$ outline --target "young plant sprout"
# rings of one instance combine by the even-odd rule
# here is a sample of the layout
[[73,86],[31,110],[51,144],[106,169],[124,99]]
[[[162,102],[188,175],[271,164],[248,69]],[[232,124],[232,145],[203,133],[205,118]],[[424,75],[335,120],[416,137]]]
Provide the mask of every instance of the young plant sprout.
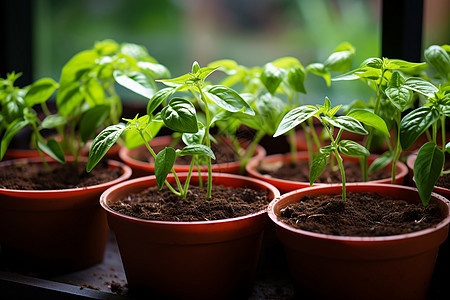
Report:
[[[205,79],[218,67],[208,67],[200,68],[198,63],[194,61],[191,72],[176,78],[165,80],[158,80],[168,87],[157,92],[149,101],[147,107],[147,114],[139,119],[137,115],[133,120],[126,119],[128,125],[120,124],[109,126],[94,139],[89,155],[87,171],[91,171],[123,132],[130,130],[137,132],[151,154],[155,159],[155,173],[159,190],[166,184],[170,190],[181,197],[186,196],[195,160],[191,159],[189,174],[183,187],[180,182],[173,167],[176,157],[184,155],[207,156],[208,175],[207,198],[211,198],[212,178],[211,159],[216,159],[211,149],[211,139],[209,131],[215,119],[209,106],[216,105],[230,112],[242,112],[254,116],[254,111],[238,93],[232,89],[224,86],[216,85],[209,86],[205,85]],[[153,138],[149,129],[153,124],[161,122],[170,129],[183,135],[183,141],[188,145],[179,151],[171,147],[168,147],[156,154],[148,143],[149,139]],[[205,123],[199,121],[194,104],[187,99],[178,97],[170,98],[161,111],[153,115],[154,111],[171,96],[178,91],[189,91],[204,105]],[[178,191],[172,188],[166,179],[170,171],[174,176],[178,186]]]
[[[341,140],[341,135],[343,130],[364,135],[369,134],[358,120],[350,116],[337,116],[336,114],[342,105],[331,107],[331,103],[327,96],[324,105],[306,105],[294,108],[285,115],[279,126],[277,131],[274,136],[278,136],[294,128],[311,117],[317,118],[322,124],[329,135],[331,144],[320,148],[318,155],[315,156],[310,167],[310,185],[312,185],[322,172],[328,163],[328,158],[331,160],[333,154],[336,159],[341,176],[342,182],[342,199],[346,200],[345,175],[341,154],[356,157],[366,157],[370,155],[369,151],[363,146],[351,140]],[[367,112],[361,119],[367,123],[372,123],[376,117],[373,113]],[[333,135],[335,128],[339,129],[338,133],[334,139]],[[331,166],[332,170],[335,167]]]
[[[378,58],[369,58],[364,61],[360,67],[334,79],[334,81],[345,80],[360,80],[367,83],[370,87],[376,91],[376,98],[375,102],[370,110],[376,115],[381,116],[389,128],[395,125],[396,139],[393,146],[391,144],[389,130],[382,131],[388,145],[389,151],[383,154],[368,167],[367,157],[363,158],[362,168],[363,180],[367,181],[369,172],[379,169],[387,165],[392,161],[392,182],[395,183],[396,168],[396,164],[400,157],[402,150],[399,140],[399,135],[401,116],[402,112],[409,108],[413,105],[413,94],[410,90],[403,87],[404,79],[404,74],[414,75],[420,73],[427,67],[426,63],[414,63],[396,59]],[[365,147],[371,150],[376,128],[373,124],[367,124],[373,128],[369,128],[369,134],[365,142]],[[361,109],[365,110],[369,110],[369,105],[365,105],[352,116],[357,119],[360,117]],[[357,104],[361,107],[361,102]]]
[[63,151],[60,145],[56,140],[52,139],[45,141],[40,132],[43,126],[43,124],[38,117],[36,111],[32,108],[36,105],[41,105],[45,112],[46,106],[46,102],[58,87],[58,83],[50,78],[43,78],[24,88],[20,88],[14,85],[16,80],[22,75],[13,72],[7,75],[5,79],[0,78],[0,134],[2,137],[1,143],[0,160],[3,158],[13,137],[24,127],[30,126],[32,130],[32,135],[31,140],[42,159],[45,166],[48,167],[44,159],[44,152],[61,163],[65,163],[65,159]]

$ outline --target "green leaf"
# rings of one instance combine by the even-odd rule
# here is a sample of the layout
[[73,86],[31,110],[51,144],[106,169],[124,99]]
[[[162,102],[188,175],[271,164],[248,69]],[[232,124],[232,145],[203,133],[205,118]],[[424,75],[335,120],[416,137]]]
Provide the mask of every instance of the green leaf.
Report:
[[438,91],[438,88],[431,83],[421,78],[413,77],[406,79],[404,87],[410,89],[419,93],[429,98],[433,97],[434,93]]
[[218,67],[203,67],[198,70],[198,72],[194,73],[197,78],[200,79],[204,79],[210,75],[212,73],[218,69]]
[[434,142],[428,142],[421,147],[417,155],[413,170],[414,172],[414,177],[419,194],[421,199],[424,206],[428,205],[430,199],[431,193],[439,177],[443,167],[445,158],[444,154],[437,146]]
[[450,142],[448,143],[447,143],[445,147],[445,151],[450,153]]
[[90,109],[85,113],[80,121],[80,133],[82,141],[85,142],[92,138],[108,116],[110,111],[110,105],[99,105]]
[[384,135],[390,136],[390,134],[385,122],[382,118],[370,111],[365,109],[353,109],[346,115],[353,118],[361,122],[366,125],[370,126],[376,129],[381,131]]
[[426,63],[420,63],[408,62],[403,60],[395,59],[389,59],[386,65],[386,69],[392,70],[399,69],[403,71],[404,69],[408,69],[421,68],[424,66],[426,66]]
[[152,98],[149,101],[147,107],[147,114],[150,115],[154,112],[154,110],[158,108],[167,98],[177,91],[177,88],[169,87],[170,88],[165,88],[160,90],[154,94]]
[[0,161],[4,156],[6,151],[11,141],[16,134],[23,128],[29,124],[29,120],[23,120],[17,119],[8,125],[8,126],[1,140],[0,149]]
[[211,87],[205,91],[206,96],[212,101],[219,106],[224,109],[231,112],[236,112],[241,111],[246,114],[251,115],[255,115],[255,113],[251,107],[237,92],[230,88],[225,86],[216,85]]
[[288,82],[294,91],[306,94],[306,90],[304,85],[305,77],[306,79],[306,74],[303,68],[298,66],[294,66],[293,68],[289,69],[287,79],[288,77]]
[[86,167],[86,171],[89,172],[93,169],[115,143],[126,128],[124,124],[120,123],[118,124],[109,126],[97,135],[92,144],[90,149],[89,154],[88,162]]
[[137,44],[131,43],[122,43],[120,47],[120,52],[124,54],[133,58],[138,61],[148,61],[156,63],[156,62],[148,53],[147,49],[143,46]]
[[314,108],[307,106],[301,106],[293,109],[286,114],[278,126],[276,133],[272,136],[276,137],[281,135],[287,132],[306,120],[311,117],[319,111]]
[[402,118],[400,125],[400,142],[403,149],[407,150],[425,130],[438,120],[439,116],[439,112],[431,106],[422,106],[412,111]]
[[158,189],[161,190],[168,175],[172,169],[175,163],[176,156],[176,152],[174,148],[170,148],[166,148],[160,151],[157,155],[155,159],[155,175],[157,183]]
[[125,74],[117,69],[114,73],[114,77],[117,83],[134,92],[147,98],[152,98],[155,93],[156,87],[154,81],[154,79],[150,77],[147,73],[140,71],[136,71]]
[[424,55],[426,60],[445,78],[449,76],[450,70],[450,57],[448,53],[441,47],[437,45],[432,45],[425,50]]
[[202,123],[198,122],[198,126],[199,130],[195,133],[183,133],[182,136],[182,141],[187,145],[193,145],[202,144],[203,139],[205,134],[205,127]]
[[165,125],[169,128],[177,132],[181,132],[194,133],[198,131],[196,112],[194,105],[190,102],[182,98],[172,98],[169,102],[167,106],[163,108],[161,112],[161,116],[163,120]]
[[318,63],[314,63],[307,66],[307,71],[308,71],[314,74],[322,77],[325,79],[327,86],[330,86],[331,84],[331,76],[329,72],[325,67],[323,64]]
[[365,128],[361,125],[359,121],[351,117],[347,116],[342,116],[333,118],[324,117],[322,118],[332,125],[336,127],[341,128],[350,132],[356,133],[358,134],[367,135],[368,133]]
[[385,152],[374,160],[370,166],[368,170],[369,174],[371,172],[374,172],[383,168],[389,164],[393,159],[393,152],[391,151],[387,151]]
[[50,78],[43,78],[33,83],[27,92],[24,98],[25,102],[29,108],[37,104],[43,103],[48,100],[53,93],[54,93],[58,86],[57,82]]
[[285,76],[284,71],[283,69],[275,67],[272,63],[267,63],[269,64],[266,64],[260,78],[261,81],[268,91],[273,95],[274,95],[279,86],[283,80],[284,76]]
[[44,152],[59,162],[63,164],[66,162],[64,152],[60,143],[53,139],[49,139],[51,140],[48,140],[46,145],[44,142],[38,140],[37,142],[37,146]]
[[349,51],[340,51],[332,53],[329,57],[328,57],[324,63],[325,70],[326,69],[330,71],[341,72],[349,70],[351,66],[351,57],[354,55]]
[[154,79],[161,79],[170,78],[171,76],[170,71],[163,65],[156,63],[139,61],[137,64],[138,67],[149,72],[153,78]]
[[370,155],[370,152],[363,146],[353,141],[349,140],[341,140],[339,143],[339,148],[340,152],[344,155],[355,157],[368,156]]
[[58,115],[49,115],[42,121],[41,126],[42,128],[47,129],[52,129],[66,124],[67,120],[65,117]]
[[361,67],[366,66],[377,69],[381,69],[383,65],[383,60],[379,58],[368,58],[360,65],[363,66]]
[[216,159],[216,158],[211,148],[210,148],[205,145],[198,144],[194,145],[189,145],[180,150],[176,150],[176,156],[197,155],[205,155],[209,157],[214,160]]
[[312,162],[310,169],[310,186],[312,186],[315,181],[320,175],[323,171],[327,164],[327,159],[329,155],[330,154],[326,154],[320,153],[319,154],[315,156]]
[[297,58],[289,56],[285,56],[287,57],[282,57],[275,60],[271,62],[272,65],[277,68],[286,69],[286,70],[289,69],[296,67],[304,68],[300,62]]
[[396,108],[402,112],[409,108],[411,106],[411,102],[413,98],[413,94],[412,91],[403,86],[399,86],[401,87],[390,87],[385,90],[385,92],[391,102]]
[[97,104],[103,104],[105,101],[105,93],[103,88],[99,82],[96,78],[93,78],[87,82],[85,86],[86,95],[90,101],[91,106],[95,106]]
[[167,86],[176,87],[180,85],[189,84],[193,83],[194,77],[189,73],[190,74],[185,74],[181,76],[174,78],[170,79],[158,80],[156,81],[161,82]]
[[[134,130],[131,126],[130,129],[131,130],[127,130],[125,136],[125,145],[128,149],[132,149],[140,146],[144,144],[145,142],[140,135],[138,130]],[[152,120],[152,121],[145,126],[143,134],[147,142],[151,141],[153,137],[155,137],[163,126],[163,122],[161,121]]]
[[56,99],[56,104],[58,109],[58,113],[62,116],[74,115],[72,114],[77,108],[81,106],[84,99],[84,95],[81,90],[81,86],[79,82],[74,82],[66,86],[61,85],[58,91]]

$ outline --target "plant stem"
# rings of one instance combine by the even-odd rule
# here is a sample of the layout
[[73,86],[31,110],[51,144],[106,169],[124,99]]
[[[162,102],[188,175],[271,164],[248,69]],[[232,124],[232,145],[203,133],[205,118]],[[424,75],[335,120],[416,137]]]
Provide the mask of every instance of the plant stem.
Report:
[[402,150],[400,142],[400,128],[401,112],[399,111],[398,110],[396,118],[397,134],[397,140],[395,144],[392,164],[391,179],[392,184],[395,184],[396,169],[397,161],[399,160]]
[[313,118],[312,117],[307,120],[309,128],[310,128],[311,135],[313,139],[315,145],[317,149],[320,149],[321,145],[320,140],[317,135],[315,129],[313,122]]
[[441,118],[441,133],[442,137],[441,135],[442,141],[442,148],[443,152],[445,150],[446,142],[446,137],[445,120],[446,116],[444,114]]
[[246,150],[246,154],[245,155],[241,160],[240,169],[240,173],[243,174],[245,170],[245,166],[246,166],[253,155],[255,151],[256,147],[262,138],[264,137],[265,133],[263,130],[258,130],[252,142]]
[[187,178],[186,179],[182,195],[182,198],[186,198],[189,185],[193,168],[194,164],[194,160],[192,157],[190,167]]
[[[196,86],[200,94],[202,100],[205,106],[206,126],[205,130],[204,143],[205,143],[207,147],[211,147],[210,136],[209,138],[210,123],[211,121],[207,102],[206,97],[203,93],[201,86],[197,83],[196,82]],[[207,195],[207,199],[211,199],[212,183],[212,174],[211,157],[207,156],[208,170],[208,176]]]
[[[334,152],[338,166],[339,169],[341,174],[342,188],[342,197],[343,201],[346,201],[346,187],[345,183],[346,183],[344,166],[343,165],[343,161],[339,153],[338,148],[337,141],[339,141],[342,132],[341,128],[336,138],[334,140],[331,130],[325,125],[330,135],[330,139],[332,143],[334,150]],[[332,159],[332,155],[330,155],[330,160]]]
[[[178,188],[180,192],[176,191],[166,179],[165,182],[165,183],[168,188],[176,195],[181,197],[182,195],[183,188],[176,173],[174,169],[172,167],[172,172],[176,181]],[[152,148],[151,148],[146,139],[143,133],[139,129],[139,133],[141,137],[144,141],[144,145],[145,145],[147,149],[156,161],[156,154]]]

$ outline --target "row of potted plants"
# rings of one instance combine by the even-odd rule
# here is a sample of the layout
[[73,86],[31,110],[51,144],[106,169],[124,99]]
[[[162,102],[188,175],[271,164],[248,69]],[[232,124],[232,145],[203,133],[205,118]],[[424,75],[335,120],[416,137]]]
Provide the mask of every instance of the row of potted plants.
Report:
[[[60,191],[19,192],[17,188],[2,188],[1,257],[14,257],[47,266],[52,263],[65,269],[84,268],[102,260],[107,231],[106,220],[116,235],[130,290],[177,298],[232,298],[248,294],[256,269],[264,231],[269,231],[275,226],[279,239],[285,246],[297,293],[323,297],[360,298],[393,296],[422,299],[426,296],[438,250],[448,235],[449,203],[443,196],[431,192],[439,176],[444,173],[444,154],[448,149],[445,138],[445,122],[450,98],[448,90],[450,63],[448,46],[431,46],[425,52],[426,63],[412,63],[400,60],[369,58],[359,68],[349,71],[355,50],[349,43],[340,44],[323,63],[314,63],[304,67],[297,58],[283,57],[260,67],[248,68],[230,60],[215,61],[203,68],[195,61],[190,72],[175,78],[141,46],[104,41],[75,56],[64,66],[59,84],[45,78],[23,89],[14,88],[15,73],[2,81],[1,108],[2,158],[13,136],[22,128],[29,125],[33,131],[33,144],[47,169],[53,168],[44,153],[60,163],[73,160],[85,163],[86,172],[94,172],[102,166],[104,157],[113,146],[122,144],[121,157],[125,163],[110,162],[120,173],[114,182],[97,186],[92,198],[75,193],[86,193],[88,189],[77,187],[66,190],[82,200],[83,204],[69,203],[69,197]],[[340,233],[317,233],[288,225],[280,218],[297,216],[296,224],[308,219],[328,219],[339,212],[328,208],[337,203],[344,208],[354,202],[347,195],[363,192],[373,193],[413,203],[415,232],[375,236],[335,236]],[[343,110],[340,105],[333,107],[327,97],[322,105],[300,105],[299,93],[306,93],[304,81],[308,73],[323,77],[328,84],[340,80],[362,80],[374,89],[376,97],[368,102],[356,101]],[[120,101],[114,91],[113,81],[149,99],[146,115],[120,120]],[[418,190],[401,185],[407,173],[406,166],[400,161],[402,150],[409,147],[432,127],[431,141],[421,146],[413,170]],[[353,156],[361,165],[361,182],[378,169],[390,168],[389,177],[369,183],[347,183],[346,164]],[[292,153],[274,158],[266,155],[259,142],[266,135],[273,136],[287,135]],[[235,150],[239,163],[222,172],[213,163],[224,150],[214,147],[220,143]],[[309,215],[295,209],[317,201],[306,199],[321,194],[341,194],[339,201],[327,200],[320,211]],[[268,174],[272,169],[309,170],[306,181],[280,180]],[[315,183],[325,168],[338,174],[338,181],[331,185]],[[389,150],[375,158],[368,150],[381,135]],[[137,149],[144,149],[152,162],[133,163],[127,156]],[[298,136],[294,131],[299,124],[306,137],[307,152],[297,153]],[[68,224],[77,226],[87,223],[86,230],[95,234],[86,241],[84,233],[68,234]],[[175,134],[159,148],[155,143],[163,126]],[[44,103],[56,91],[57,114],[51,114]],[[26,225],[19,211],[19,203],[25,203],[33,225]],[[57,129],[60,138],[45,140],[40,132],[44,129]],[[80,150],[99,130],[85,159],[79,157]],[[30,208],[29,203],[49,202],[50,213],[42,219],[44,207]],[[253,135],[250,141],[239,140],[241,128],[251,128]],[[212,84],[209,80],[221,70],[227,75],[219,84]],[[38,103],[47,116],[41,122],[32,109]],[[372,231],[391,226],[377,219],[371,222]],[[83,254],[94,242],[101,244],[96,255]],[[368,136],[359,143],[345,136],[345,132]],[[232,187],[231,193],[219,199],[219,186]],[[61,212],[71,209],[83,213],[84,217],[65,216]],[[48,227],[42,230],[32,229],[36,223],[47,223]],[[44,236],[54,242],[47,248],[41,246]],[[323,287],[324,273],[334,279]],[[430,210],[435,213],[437,220],[428,223]],[[12,170],[16,162],[4,162],[3,166]],[[390,200],[373,201],[378,207]],[[161,216],[167,210],[173,214],[166,219]],[[47,199],[35,200],[38,194],[45,194]],[[307,160],[306,167],[298,165],[300,159]],[[129,163],[137,178],[129,180],[131,171]],[[315,133],[320,122],[323,134]],[[187,159],[187,166],[181,166],[180,159]],[[182,218],[180,208],[189,208]],[[242,199],[247,210],[240,212]],[[324,264],[314,260],[323,255]],[[61,234],[67,238],[63,241],[56,241]],[[416,263],[411,257],[424,258]],[[419,106],[402,117],[414,105]],[[442,140],[436,140],[440,128]],[[57,256],[50,251],[58,248]],[[100,218],[88,217],[88,212]]]

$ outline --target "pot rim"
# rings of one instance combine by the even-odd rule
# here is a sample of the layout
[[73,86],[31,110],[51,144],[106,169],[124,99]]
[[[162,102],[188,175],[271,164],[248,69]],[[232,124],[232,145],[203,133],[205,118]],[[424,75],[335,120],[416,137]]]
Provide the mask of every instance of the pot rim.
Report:
[[[109,167],[118,168],[122,169],[122,175],[115,179],[114,180],[86,187],[73,188],[63,189],[39,190],[26,190],[10,189],[0,188],[0,194],[11,196],[18,196],[20,197],[28,195],[30,196],[37,195],[42,195],[51,193],[52,195],[56,195],[66,193],[78,193],[83,192],[87,190],[92,190],[103,189],[110,186],[123,181],[131,177],[132,171],[130,167],[123,163],[114,160],[108,159],[107,161]],[[42,163],[42,159],[39,157],[35,157],[31,158],[23,158],[19,159],[7,160],[0,162],[0,168],[18,163]],[[48,163],[58,163],[57,161],[47,156],[44,160]],[[71,163],[74,159],[73,157],[69,157],[65,159]],[[79,160],[83,161],[87,161],[87,157],[79,157]]]
[[[273,209],[285,198],[299,193],[319,190],[325,190],[331,187],[341,187],[341,184],[332,184],[327,186],[316,186],[295,190],[284,194],[279,198],[272,201],[268,207],[268,214],[270,219],[278,226],[282,227],[282,228],[291,232],[316,239],[325,240],[332,240],[340,242],[387,242],[418,237],[436,231],[446,226],[450,223],[450,201],[443,196],[433,192],[431,195],[439,201],[443,202],[447,207],[447,216],[440,222],[434,226],[422,230],[409,233],[387,236],[377,236],[373,237],[357,236],[338,236],[318,233],[294,228],[283,222],[279,221]],[[350,183],[346,184],[346,188],[370,186],[375,186],[381,188],[395,188],[417,192],[417,189],[411,187],[399,185],[372,183],[366,182],[368,183]],[[348,188],[347,191],[351,191]]]
[[[201,225],[209,224],[211,225],[232,222],[242,220],[261,215],[266,213],[270,202],[266,208],[257,212],[238,217],[217,220],[203,221],[184,221],[180,222],[170,221],[166,221],[148,220],[130,216],[115,211],[108,206],[107,199],[113,193],[120,188],[133,185],[138,182],[155,180],[156,176],[154,175],[150,175],[133,179],[114,185],[103,192],[100,197],[100,204],[106,212],[116,217],[129,220],[133,222],[171,226],[178,225],[192,225],[196,224]],[[223,178],[230,177],[234,179],[248,181],[265,187],[273,193],[274,197],[272,201],[280,198],[280,193],[278,189],[269,183],[265,182],[261,180],[244,176],[234,174],[224,173],[212,172],[213,179],[222,177]],[[181,172],[176,174],[182,181],[187,177],[188,172]],[[191,180],[198,177],[198,173],[192,174]],[[201,176],[207,176],[208,174],[202,171]],[[169,177],[173,177],[173,175],[169,173]]]
[[[277,154],[268,155],[259,161],[251,161],[247,164],[245,168],[248,173],[253,176],[257,178],[262,178],[266,177],[274,182],[281,183],[304,184],[309,184],[309,182],[304,181],[300,181],[290,180],[273,177],[269,175],[267,176],[261,173],[257,169],[257,165],[265,160],[279,157],[283,160],[286,156],[290,156],[290,153],[283,153]],[[400,171],[396,173],[395,179],[397,183],[397,181],[407,176],[409,170],[406,164],[400,161],[397,162],[397,167]],[[367,182],[374,183],[386,184],[382,181],[390,180],[390,177],[387,178],[369,181]],[[335,185],[338,183],[313,183],[313,186],[330,186]],[[297,157],[303,157],[304,155],[308,155],[308,151],[297,151]],[[372,153],[369,157],[369,159],[378,157],[380,156]]]

